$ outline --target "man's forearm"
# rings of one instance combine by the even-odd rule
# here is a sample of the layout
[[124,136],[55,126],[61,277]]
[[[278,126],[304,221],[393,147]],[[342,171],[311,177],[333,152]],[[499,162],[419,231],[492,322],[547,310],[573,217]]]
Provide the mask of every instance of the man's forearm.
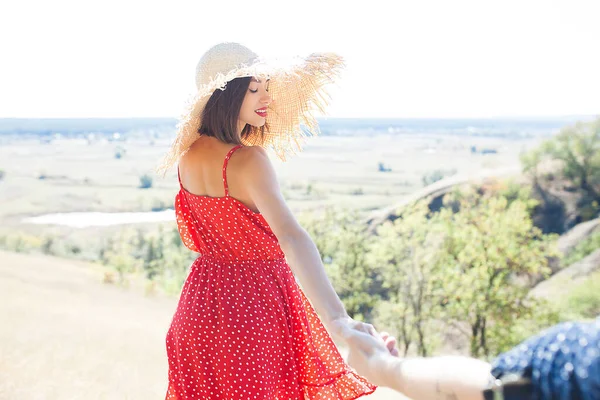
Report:
[[406,358],[406,359],[386,357],[384,362],[377,362],[382,379],[382,385],[392,388],[415,400],[427,399],[450,400],[483,400],[482,392],[488,382],[490,369],[489,364],[475,359],[458,356],[442,356],[429,358]]

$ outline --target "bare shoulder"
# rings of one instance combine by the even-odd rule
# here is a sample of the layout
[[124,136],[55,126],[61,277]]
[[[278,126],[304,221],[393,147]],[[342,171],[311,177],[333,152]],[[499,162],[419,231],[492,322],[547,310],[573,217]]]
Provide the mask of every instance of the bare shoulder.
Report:
[[240,176],[247,180],[255,181],[258,179],[269,177],[273,172],[273,168],[267,153],[265,149],[259,146],[245,146],[236,151],[230,162],[234,167]]
[[242,147],[235,152],[240,152],[237,162],[238,177],[242,180],[241,184],[244,188],[244,192],[248,197],[249,202],[253,203],[265,219],[278,239],[282,242],[291,237],[296,237],[301,228],[282,196],[275,171],[266,151],[262,148],[257,146]]
[[268,162],[268,155],[265,149],[259,146],[243,146],[235,152],[236,156],[241,163],[264,162],[266,159]]

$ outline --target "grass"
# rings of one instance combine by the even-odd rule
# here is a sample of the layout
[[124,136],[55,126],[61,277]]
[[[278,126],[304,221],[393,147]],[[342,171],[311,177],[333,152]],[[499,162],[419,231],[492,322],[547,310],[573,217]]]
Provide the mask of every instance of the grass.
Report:
[[[0,252],[0,358],[0,398],[95,399],[164,399],[167,375],[164,337],[176,303],[176,298],[143,296],[152,288],[132,286],[128,289],[102,283],[106,270],[93,264],[45,256]],[[168,147],[170,139],[157,139],[153,143],[135,138],[118,144],[122,150],[120,159],[115,157],[116,144],[104,142],[89,143],[85,140],[58,140],[49,145],[34,139],[5,139],[0,149],[4,177],[0,182],[0,234],[23,231],[23,247],[34,246],[33,238],[48,234],[63,238],[75,238],[85,253],[95,239],[117,234],[121,227],[79,229],[22,225],[22,217],[53,212],[90,211],[148,211],[170,205],[178,188],[176,173],[173,169],[165,178],[154,176],[151,188],[140,189],[140,177],[151,173]],[[372,137],[323,137],[311,140],[303,153],[283,163],[272,157],[282,187],[294,212],[331,205],[338,205],[365,211],[390,206],[420,187],[422,175],[441,166],[463,173],[486,164],[506,166],[518,165],[518,154],[525,142],[509,142],[503,139],[475,137],[469,139],[446,136],[381,135]],[[470,156],[470,146],[492,147],[499,143],[507,150],[484,158]],[[402,399],[400,395],[381,388],[368,399],[381,400]],[[392,170],[384,173],[378,171],[380,161]],[[434,147],[435,153],[422,151]]]
[[[117,144],[73,139],[60,139],[49,145],[33,139],[8,141],[0,147],[0,158],[6,175],[0,183],[0,220],[10,217],[53,212],[86,211],[150,211],[156,203],[171,204],[178,187],[175,169],[164,177],[155,175],[153,171],[171,142],[167,138],[156,140],[153,145],[146,141],[134,138]],[[523,143],[503,141],[508,151],[484,157],[473,157],[470,153],[470,145],[491,146],[501,139],[485,138],[471,138],[460,143],[456,138],[445,136],[419,138],[381,135],[373,137],[321,137],[310,140],[304,151],[284,163],[271,156],[282,187],[289,192],[291,209],[319,208],[326,204],[339,204],[365,210],[387,206],[421,187],[423,175],[441,167],[462,173],[479,167],[483,161],[493,159],[504,166],[518,164],[518,154]],[[152,188],[140,189],[140,178],[152,178]],[[393,170],[383,173],[378,171],[378,162],[383,162]],[[126,150],[122,158],[114,158],[116,145]],[[430,154],[422,150],[435,145],[437,152]],[[364,194],[358,198],[354,193],[360,187]],[[311,195],[306,196],[309,185]]]
[[592,274],[582,283],[578,286],[573,288],[567,296],[558,303],[562,314],[565,320],[592,319],[600,315],[600,286],[600,271]]
[[[93,264],[40,255],[27,255],[0,251],[0,314],[3,322],[0,326],[0,399],[135,399],[144,400],[164,398],[167,381],[167,363],[164,339],[177,302],[175,298],[143,295],[144,287],[132,286],[127,290],[102,283],[104,270]],[[367,399],[380,400],[404,399],[401,395],[381,387]]]

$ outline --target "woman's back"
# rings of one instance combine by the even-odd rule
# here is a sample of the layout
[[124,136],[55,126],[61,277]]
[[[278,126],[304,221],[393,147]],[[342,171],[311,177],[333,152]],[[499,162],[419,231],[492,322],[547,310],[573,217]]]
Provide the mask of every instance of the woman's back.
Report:
[[[202,136],[197,141],[181,159],[179,165],[180,180],[183,187],[190,193],[216,198],[225,196],[222,169],[225,158],[228,153],[235,145],[223,143],[214,138]],[[227,182],[230,195],[245,204],[254,212],[258,212],[257,208],[248,194],[239,173],[243,166],[245,152],[252,149],[240,148],[232,156],[227,165]]]
[[[181,236],[186,246],[206,257],[222,260],[262,260],[283,259],[284,255],[275,236],[262,215],[230,194],[231,169],[230,161],[234,154],[243,150],[242,146],[233,146],[212,142],[209,146],[193,148],[182,160],[180,175],[180,189],[175,200],[176,217]],[[185,171],[192,190],[185,185],[181,170]],[[238,192],[243,192],[238,178]]]

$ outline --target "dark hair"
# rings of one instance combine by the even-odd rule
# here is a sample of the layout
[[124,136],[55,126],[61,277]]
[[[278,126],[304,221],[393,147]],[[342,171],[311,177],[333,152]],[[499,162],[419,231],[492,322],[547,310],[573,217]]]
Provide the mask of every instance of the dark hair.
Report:
[[241,144],[241,138],[251,135],[258,134],[262,138],[267,127],[266,124],[259,128],[247,124],[244,128],[240,135],[238,132],[238,120],[242,104],[252,78],[251,77],[235,78],[227,83],[225,90],[218,89],[214,91],[203,110],[201,118],[201,123],[198,133],[204,135],[214,137],[223,142],[234,144]]

